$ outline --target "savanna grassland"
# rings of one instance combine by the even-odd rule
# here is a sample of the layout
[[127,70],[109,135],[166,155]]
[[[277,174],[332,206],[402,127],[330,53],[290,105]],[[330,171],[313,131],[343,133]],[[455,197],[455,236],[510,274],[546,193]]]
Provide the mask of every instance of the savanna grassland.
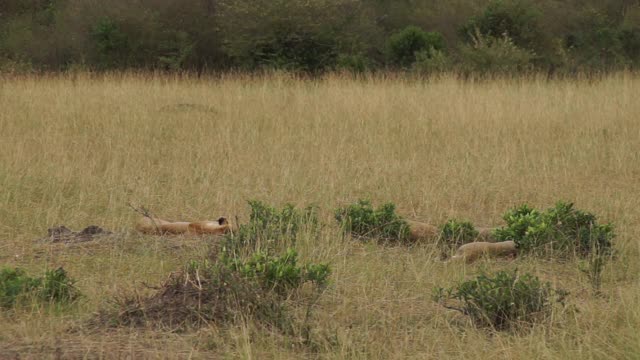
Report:
[[[0,358],[215,358],[368,358],[640,359],[640,121],[640,77],[620,73],[597,80],[549,80],[533,77],[513,80],[465,81],[446,76],[426,81],[379,77],[358,79],[331,75],[319,80],[303,80],[284,75],[257,77],[231,76],[213,79],[143,75],[73,75],[0,78],[0,266],[21,267],[34,274],[63,265],[84,296],[76,305],[64,309],[41,306],[15,308],[0,314]],[[168,219],[206,219],[226,215],[233,221],[246,222],[250,198],[271,204],[318,205],[323,226],[320,237],[299,239],[297,249],[304,260],[329,262],[333,272],[311,320],[314,346],[300,346],[283,335],[245,321],[184,332],[153,328],[100,329],[86,325],[93,315],[121,294],[150,293],[144,284],[157,285],[191,258],[201,257],[216,238],[142,236],[132,230],[138,215],[126,204],[143,205]],[[484,260],[471,265],[442,262],[431,244],[384,246],[344,238],[333,218],[333,209],[366,197],[376,203],[393,202],[403,217],[439,225],[451,217],[468,219],[478,226],[501,226],[503,212],[523,202],[543,209],[565,199],[615,225],[617,257],[605,265],[601,295],[594,295],[578,260],[560,261],[526,256],[513,260]],[[449,286],[482,272],[517,268],[569,291],[566,308],[556,307],[548,320],[525,332],[495,332],[474,328],[465,317],[432,301],[433,287]],[[47,228],[62,224],[77,230],[93,223],[118,233],[108,239],[67,246],[33,241],[47,234]]]

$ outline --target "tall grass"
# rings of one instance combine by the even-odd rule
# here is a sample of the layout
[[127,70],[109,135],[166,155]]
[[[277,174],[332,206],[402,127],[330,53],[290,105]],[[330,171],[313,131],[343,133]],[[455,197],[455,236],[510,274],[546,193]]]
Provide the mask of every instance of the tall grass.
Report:
[[[245,358],[318,356],[325,358],[635,358],[640,352],[640,299],[638,234],[640,230],[640,122],[640,77],[623,73],[596,80],[548,80],[536,77],[465,82],[450,76],[424,81],[379,76],[358,80],[334,75],[318,80],[304,80],[281,74],[257,77],[233,75],[210,79],[142,74],[74,75],[0,78],[0,264],[35,269],[63,265],[86,297],[73,312],[62,314],[31,310],[0,316],[0,357],[18,354],[39,358],[44,354],[117,356],[176,357],[224,355]],[[211,239],[142,237],[130,231],[137,215],[126,206],[127,202],[144,205],[162,217],[192,219],[216,218],[221,215],[248,220],[248,198],[276,204],[318,204],[322,221],[332,224],[333,209],[367,197],[375,203],[394,202],[402,217],[438,224],[449,218],[465,218],[481,226],[498,226],[504,210],[524,202],[543,209],[564,198],[616,225],[618,258],[604,269],[601,297],[593,297],[577,263],[520,259],[514,264],[499,262],[470,267],[442,263],[430,245],[402,248],[343,241],[338,226],[324,227],[320,236],[297,242],[301,258],[332,262],[332,281],[314,318],[314,347],[288,347],[287,340],[249,324],[230,327],[209,327],[194,333],[178,334],[148,330],[91,331],[83,327],[84,321],[122,291],[150,291],[140,284],[158,282],[190,258],[202,255]],[[552,314],[550,324],[523,335],[498,334],[490,336],[430,301],[432,287],[449,285],[484,270],[497,270],[515,267],[570,291],[571,309]],[[93,223],[123,234],[115,239],[69,247],[44,245],[31,241],[46,234],[46,229],[60,223],[76,230]]]

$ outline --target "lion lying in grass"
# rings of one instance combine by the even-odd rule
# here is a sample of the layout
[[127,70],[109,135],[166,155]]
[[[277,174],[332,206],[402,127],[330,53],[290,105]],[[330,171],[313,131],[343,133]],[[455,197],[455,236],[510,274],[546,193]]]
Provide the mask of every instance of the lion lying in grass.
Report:
[[410,220],[405,220],[409,226],[410,233],[408,238],[413,241],[416,241],[424,239],[435,239],[439,235],[440,231],[438,227],[428,224],[416,221]]
[[231,225],[225,217],[221,217],[215,221],[181,222],[173,222],[164,220],[156,217],[144,216],[136,223],[136,230],[143,233],[148,234],[162,235],[163,234],[193,234],[200,235],[204,234],[221,235],[230,231]]
[[453,261],[462,260],[468,263],[470,263],[478,259],[483,256],[498,257],[515,256],[517,253],[516,245],[514,241],[506,241],[497,243],[485,242],[473,242],[462,245],[451,259]]

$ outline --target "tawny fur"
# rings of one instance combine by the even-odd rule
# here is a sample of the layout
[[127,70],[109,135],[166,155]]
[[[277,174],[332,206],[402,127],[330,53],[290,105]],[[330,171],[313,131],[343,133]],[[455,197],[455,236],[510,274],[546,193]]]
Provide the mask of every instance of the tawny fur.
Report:
[[138,220],[136,226],[136,230],[148,234],[195,234],[200,235],[204,234],[221,235],[226,233],[231,230],[231,225],[226,218],[222,217],[215,221],[181,222],[174,222],[168,221],[158,218],[151,218],[145,216]]
[[515,256],[517,253],[516,244],[512,241],[505,241],[496,243],[486,242],[474,242],[462,245],[451,259],[452,260],[463,260],[468,263],[470,263],[478,259],[483,256],[499,257],[502,256]]
[[410,234],[409,238],[414,241],[418,240],[429,239],[435,239],[439,234],[439,229],[435,226],[424,223],[419,222],[410,220],[406,220],[409,226]]
[[478,233],[477,239],[484,241],[491,242],[495,242],[495,239],[493,235],[494,228],[478,227],[475,229],[479,232]]

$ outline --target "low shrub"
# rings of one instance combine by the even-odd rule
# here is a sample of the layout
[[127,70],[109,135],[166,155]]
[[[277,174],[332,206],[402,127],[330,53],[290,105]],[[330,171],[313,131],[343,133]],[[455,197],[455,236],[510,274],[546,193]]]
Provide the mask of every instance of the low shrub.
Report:
[[[388,48],[390,60],[393,65],[406,68],[411,66],[416,60],[416,54],[426,51],[442,51],[445,46],[444,38],[439,32],[427,32],[416,26],[409,26],[390,36],[388,43]],[[427,56],[432,53],[426,53]]]
[[79,290],[75,286],[75,280],[68,277],[66,271],[61,267],[55,270],[46,271],[44,276],[40,279],[41,283],[38,289],[38,295],[42,300],[46,301],[64,303],[69,303],[74,301],[79,298],[80,294]]
[[328,264],[308,264],[302,267],[297,265],[297,252],[289,247],[283,256],[270,256],[266,252],[260,251],[255,252],[251,257],[246,260],[242,260],[225,255],[223,258],[224,265],[231,270],[240,274],[245,278],[257,282],[266,291],[274,291],[280,295],[284,295],[292,289],[299,287],[303,282],[311,282],[320,287],[325,287],[330,271]]
[[633,34],[624,32],[610,16],[604,12],[591,7],[587,7],[575,15],[571,32],[565,36],[565,44],[571,55],[578,69],[583,71],[594,70],[607,71],[624,69],[632,63],[628,52],[631,38],[626,36]]
[[[492,276],[483,274],[449,289],[436,288],[434,292],[434,300],[442,304],[447,308],[457,310],[470,317],[474,324],[479,327],[491,327],[497,330],[505,330],[520,326],[533,324],[542,320],[549,315],[554,302],[563,303],[564,297],[568,294],[563,290],[553,290],[549,283],[543,283],[536,277],[530,274],[518,275],[517,271],[511,272],[501,271]],[[458,301],[459,306],[447,305],[450,300]]]
[[472,242],[478,237],[479,233],[471,222],[454,219],[451,219],[441,226],[440,235],[440,243],[446,251],[451,251],[452,249],[456,249],[461,245]]
[[277,245],[284,249],[295,246],[296,238],[300,231],[307,231],[311,233],[317,233],[319,226],[316,207],[310,205],[304,209],[296,209],[292,204],[286,204],[281,210],[256,200],[251,200],[249,203],[251,210],[250,218],[248,223],[240,225],[237,231],[227,236],[227,247],[237,250],[244,248],[254,251],[263,247],[273,247]]
[[345,71],[354,74],[361,74],[366,72],[371,68],[371,64],[368,58],[361,54],[340,54],[337,58],[336,65],[336,69],[341,71]]
[[405,242],[409,240],[410,232],[409,226],[405,220],[395,213],[395,205],[391,203],[382,204],[378,209],[374,208],[369,200],[359,200],[357,203],[335,210],[335,218],[339,222],[346,233],[365,238],[377,238],[384,241],[397,242]]
[[441,50],[437,50],[433,48],[415,53],[415,60],[412,66],[412,70],[416,73],[426,75],[442,73],[452,69],[452,63],[449,57]]
[[39,283],[38,279],[30,278],[23,270],[18,268],[14,269],[9,268],[0,269],[0,306],[7,308],[14,306],[20,296],[24,296],[25,293],[29,293],[38,287]]
[[525,73],[533,69],[532,62],[535,57],[535,53],[530,50],[518,47],[509,36],[505,34],[501,36],[496,37],[484,35],[478,32],[473,36],[470,44],[465,44],[459,47],[460,63],[460,67],[463,73],[469,74],[488,75],[512,75],[521,73]]
[[575,209],[573,203],[565,202],[558,202],[555,207],[542,211],[535,210],[526,204],[508,211],[503,218],[507,222],[506,226],[495,230],[494,235],[497,241],[513,240],[520,251],[531,253],[547,253],[552,252],[556,255],[564,255],[575,254],[585,257],[592,253],[607,255],[611,253],[613,248],[612,240],[615,236],[612,224],[598,224],[596,216],[591,213]]
[[42,277],[30,277],[20,268],[5,268],[0,271],[0,307],[6,308],[10,308],[21,302],[21,300],[32,299],[43,302],[64,304],[73,302],[80,297],[80,293],[75,286],[75,280],[69,278],[63,268],[59,268],[55,270],[46,271]]
[[487,5],[482,12],[473,17],[465,24],[460,29],[460,34],[465,41],[474,42],[474,37],[479,33],[484,36],[488,37],[499,38],[506,35],[520,48],[529,49],[535,49],[540,45],[540,41],[544,38],[540,23],[542,13],[534,3],[528,0],[492,0]]

